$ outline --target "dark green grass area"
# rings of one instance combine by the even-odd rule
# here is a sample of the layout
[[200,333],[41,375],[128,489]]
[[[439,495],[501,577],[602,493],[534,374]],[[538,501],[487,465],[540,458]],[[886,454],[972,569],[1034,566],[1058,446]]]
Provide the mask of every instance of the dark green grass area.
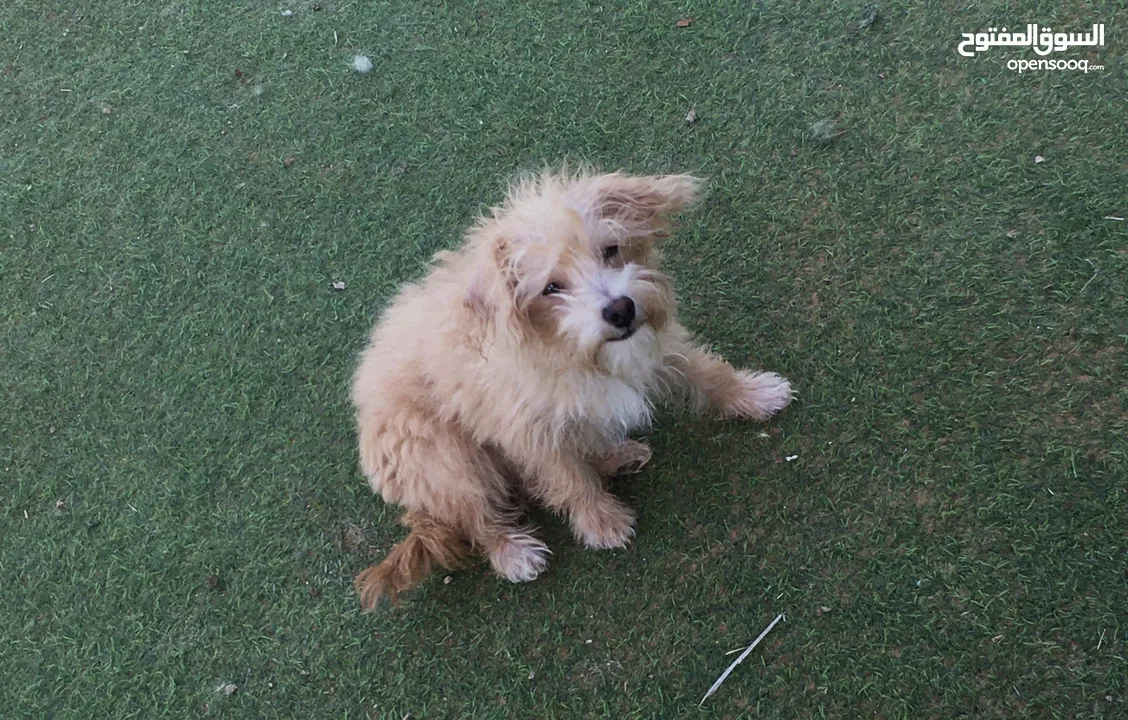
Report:
[[[1113,2],[887,2],[868,28],[869,2],[316,2],[272,2],[8,1],[0,13],[0,717],[594,718],[747,717],[1128,717],[1128,221],[1128,179],[1128,10]],[[431,580],[399,609],[361,615],[350,580],[404,534],[357,474],[347,383],[373,318],[402,280],[418,276],[431,252],[452,245],[479,208],[498,199],[507,175],[567,158],[638,172],[695,172],[710,178],[708,197],[666,247],[686,323],[738,364],[772,368],[794,379],[801,399],[766,427],[665,414],[652,431],[653,464],[616,487],[640,514],[637,541],[622,553],[582,551],[556,519],[539,518],[555,553],[548,573],[525,587],[500,583],[482,565]],[[1105,65],[1103,72],[1011,72],[1004,63],[1032,52],[997,47],[971,60],[955,53],[961,33],[1030,22],[1074,32],[1105,22],[1107,47],[1061,54]],[[780,611],[782,622],[700,711],[696,703],[733,656]],[[361,51],[376,67],[362,76],[348,64]]]

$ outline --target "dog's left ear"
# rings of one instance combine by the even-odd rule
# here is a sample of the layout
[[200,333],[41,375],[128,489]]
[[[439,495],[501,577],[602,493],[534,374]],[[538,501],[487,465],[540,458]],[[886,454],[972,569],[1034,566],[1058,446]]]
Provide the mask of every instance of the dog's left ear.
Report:
[[596,179],[597,202],[602,217],[615,221],[631,234],[649,235],[661,231],[671,216],[696,202],[701,193],[704,183],[702,179],[689,175],[633,176],[617,173],[601,176]]

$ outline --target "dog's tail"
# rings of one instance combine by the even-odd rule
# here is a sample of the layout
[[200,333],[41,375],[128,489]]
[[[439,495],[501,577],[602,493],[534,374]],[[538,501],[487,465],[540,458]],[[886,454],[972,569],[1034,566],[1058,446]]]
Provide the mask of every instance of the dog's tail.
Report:
[[433,564],[437,564],[447,569],[453,569],[460,565],[467,553],[467,546],[455,530],[424,514],[408,511],[400,522],[411,529],[408,537],[394,547],[380,564],[369,568],[357,575],[355,585],[362,607],[367,610],[374,608],[383,596],[388,596],[393,604],[398,604],[398,593],[412,588],[431,572]]

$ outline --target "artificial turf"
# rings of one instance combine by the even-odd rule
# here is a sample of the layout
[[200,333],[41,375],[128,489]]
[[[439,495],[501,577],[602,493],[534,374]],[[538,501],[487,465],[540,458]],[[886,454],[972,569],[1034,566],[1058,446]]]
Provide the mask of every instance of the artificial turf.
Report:
[[[596,718],[741,717],[1128,717],[1128,221],[1128,176],[1128,82],[1123,63],[1128,11],[1114,2],[633,2],[190,2],[11,0],[0,6],[0,379],[0,717]],[[350,580],[403,534],[357,473],[346,384],[373,318],[400,282],[419,275],[430,253],[452,245],[479,208],[498,200],[506,176],[567,158],[638,172],[693,172],[709,177],[709,195],[665,247],[686,323],[738,364],[765,367],[792,377],[801,398],[766,427],[665,414],[652,430],[653,464],[616,488],[639,513],[638,538],[625,552],[581,550],[558,520],[539,517],[554,552],[549,572],[528,586],[500,583],[481,565],[432,579],[399,609],[361,615]],[[1104,65],[1102,72],[1010,72],[1005,60],[1036,55],[999,47],[969,59],[955,52],[962,33],[1030,21],[1074,32],[1105,22],[1107,47],[1061,54]],[[699,711],[696,703],[732,656],[781,611],[784,621]],[[375,66],[363,76],[349,66],[359,52]]]

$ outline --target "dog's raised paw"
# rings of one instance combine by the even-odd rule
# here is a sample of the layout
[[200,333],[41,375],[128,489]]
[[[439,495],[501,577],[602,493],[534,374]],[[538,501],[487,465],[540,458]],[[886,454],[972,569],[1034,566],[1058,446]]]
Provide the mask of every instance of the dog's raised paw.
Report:
[[615,549],[625,547],[634,535],[635,514],[632,510],[608,493],[592,507],[583,512],[572,514],[571,521],[573,530],[579,540],[587,547],[593,549]]
[[490,550],[489,555],[490,563],[498,575],[514,583],[527,582],[536,578],[546,567],[551,551],[544,542],[526,533],[515,533],[507,534],[499,544]]
[[791,401],[793,396],[789,381],[774,372],[755,373],[742,370],[738,375],[740,383],[740,392],[736,397],[732,398],[726,410],[727,415],[738,417],[746,417],[758,420],[766,420],[787,406]]

